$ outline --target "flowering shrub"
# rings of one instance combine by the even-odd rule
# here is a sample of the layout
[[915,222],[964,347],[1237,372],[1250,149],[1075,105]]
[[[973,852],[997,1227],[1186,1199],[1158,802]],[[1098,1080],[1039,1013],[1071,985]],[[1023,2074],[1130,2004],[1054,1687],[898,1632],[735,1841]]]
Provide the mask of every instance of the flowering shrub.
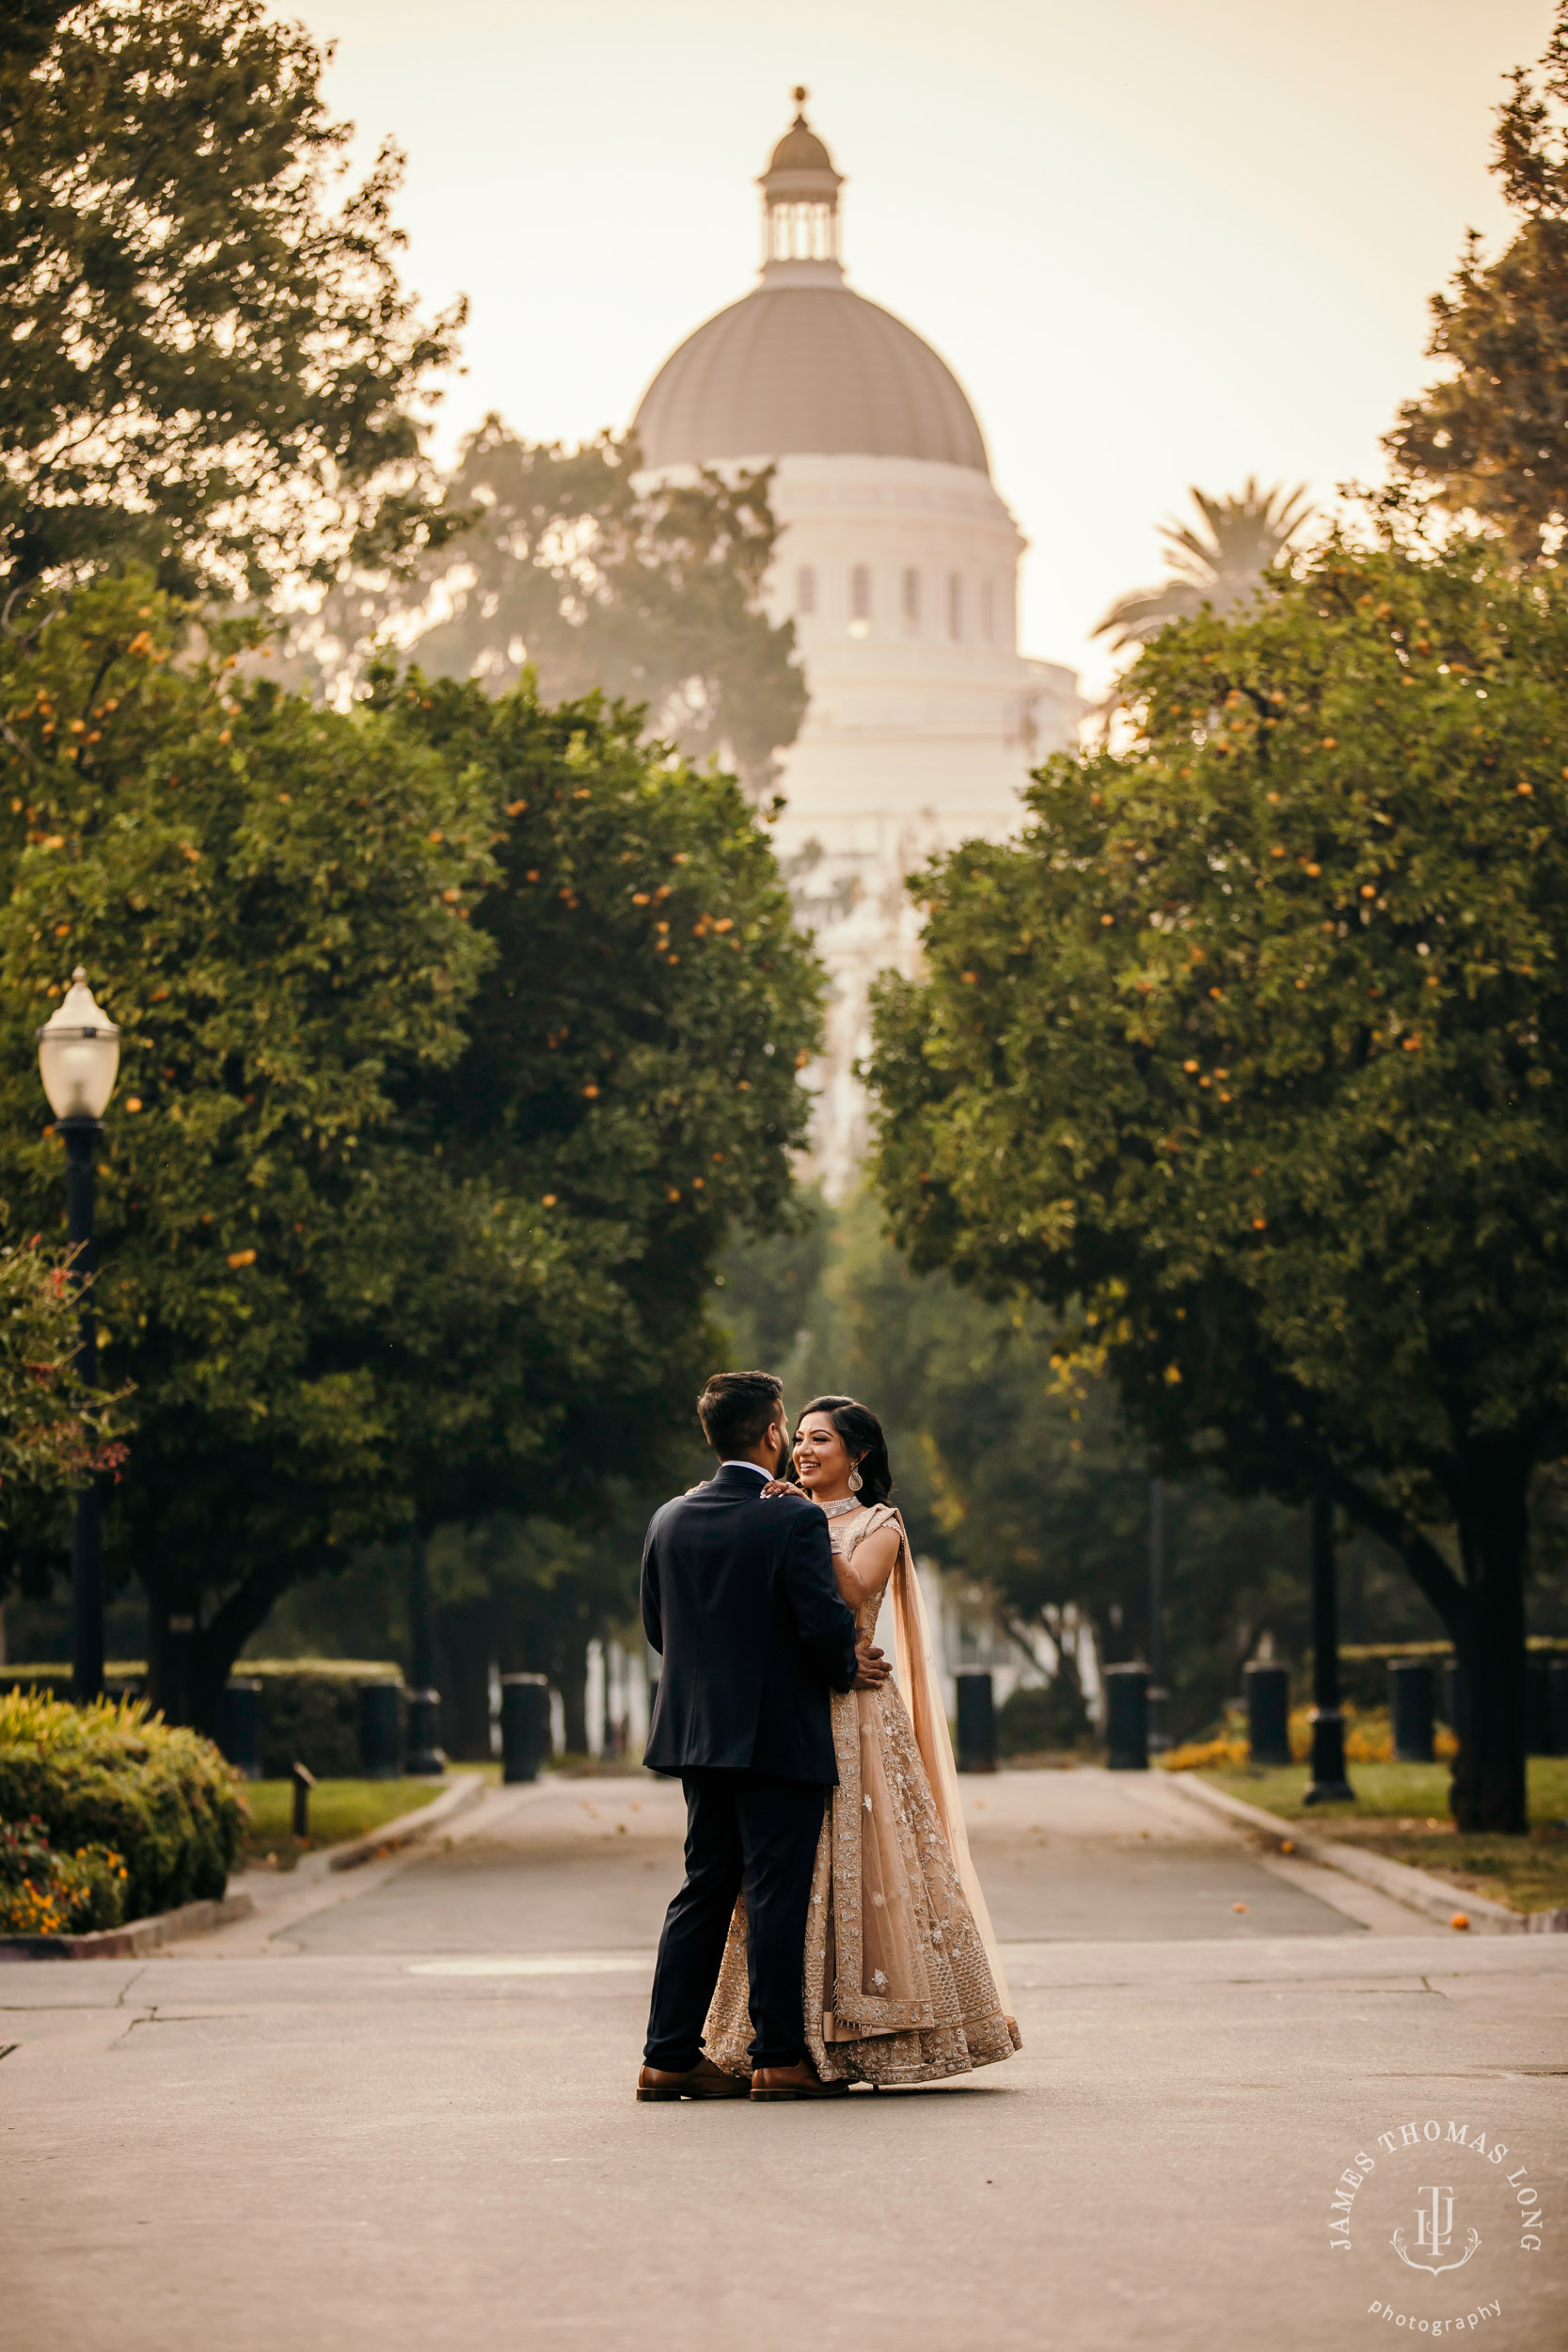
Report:
[[141,1701],[74,1706],[14,1690],[0,1693],[0,1821],[38,1824],[58,1860],[106,1850],[121,1859],[125,1872],[121,1917],[132,1919],[223,1893],[242,1838],[245,1808],[237,1778],[212,1743],[191,1730],[168,1726]]
[[0,1931],[8,1934],[76,1933],[118,1926],[123,1919],[128,1872],[120,1854],[104,1845],[83,1845],[73,1852],[53,1850],[44,1824],[35,1816],[18,1823],[0,1823]]
[[[1348,1704],[1343,1707],[1345,1756],[1347,1763],[1388,1762],[1393,1756],[1390,1717],[1386,1709],[1361,1711]],[[1160,1760],[1164,1770],[1224,1769],[1247,1765],[1251,1752],[1245,1736],[1233,1732],[1211,1740],[1185,1742],[1168,1751]],[[1291,1758],[1300,1764],[1310,1759],[1312,1710],[1305,1706],[1290,1710],[1289,1738]],[[1434,1726],[1433,1746],[1435,1760],[1450,1762],[1457,1753],[1457,1739],[1446,1725]]]
[[1249,1754],[1248,1744],[1243,1738],[1222,1736],[1211,1740],[1182,1742],[1167,1751],[1159,1759],[1163,1769],[1174,1772],[1197,1769],[1220,1769],[1243,1765],[1247,1762]]

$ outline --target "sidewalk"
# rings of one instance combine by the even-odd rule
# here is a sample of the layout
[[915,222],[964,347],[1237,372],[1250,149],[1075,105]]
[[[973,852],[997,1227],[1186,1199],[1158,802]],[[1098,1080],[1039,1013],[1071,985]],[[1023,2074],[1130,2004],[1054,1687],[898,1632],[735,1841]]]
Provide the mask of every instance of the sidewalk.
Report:
[[[0,2109],[9,2196],[5,2340],[83,2352],[466,2352],[476,2343],[844,2352],[1210,2350],[1219,2334],[1259,2332],[1297,2352],[1382,2341],[1370,2303],[1446,2318],[1497,2299],[1491,2342],[1556,2352],[1566,2282],[1556,2233],[1538,2256],[1520,2252],[1508,2175],[1556,2183],[1567,2150],[1568,1939],[1450,1937],[1359,1924],[1248,1852],[1164,1817],[1156,1789],[1087,1772],[966,1782],[979,1867],[990,1889],[1026,2047],[1014,2062],[929,2091],[857,2095],[826,2108],[638,2107],[630,2100],[658,1915],[678,1872],[679,1793],[644,1778],[495,1792],[455,1827],[450,1851],[293,1889],[271,1919],[143,1962],[9,1968],[0,1979]],[[1396,2220],[1412,2235],[1400,2134],[1431,2122],[1497,2135],[1509,2159],[1446,2153],[1462,2228],[1479,2224],[1481,2248],[1457,2282],[1403,2268],[1387,2242]],[[1358,2149],[1374,2154],[1350,2253],[1331,2251],[1332,2198]]]

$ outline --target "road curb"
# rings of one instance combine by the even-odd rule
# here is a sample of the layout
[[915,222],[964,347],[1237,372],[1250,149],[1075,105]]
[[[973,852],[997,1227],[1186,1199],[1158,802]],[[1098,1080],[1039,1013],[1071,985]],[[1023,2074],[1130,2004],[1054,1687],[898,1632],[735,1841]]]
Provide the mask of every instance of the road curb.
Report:
[[144,1956],[177,1939],[208,1933],[252,1915],[255,1905],[248,1892],[189,1903],[172,1911],[128,1923],[123,1927],[74,1935],[26,1935],[0,1936],[0,1961],[120,1959]]
[[327,1869],[333,1873],[345,1871],[423,1838],[433,1829],[441,1827],[479,1801],[487,1785],[480,1774],[468,1773],[457,1777],[428,1804],[327,1851]]
[[1490,1933],[1551,1932],[1568,1929],[1568,1912],[1523,1915],[1484,1896],[1468,1892],[1421,1870],[1304,1830],[1301,1825],[1251,1804],[1188,1773],[1166,1773],[1161,1777],[1177,1793],[1257,1833],[1277,1852],[1289,1840],[1299,1858],[1328,1867],[1377,1890],[1418,1913],[1450,1926],[1456,1913],[1462,1913],[1472,1927]]

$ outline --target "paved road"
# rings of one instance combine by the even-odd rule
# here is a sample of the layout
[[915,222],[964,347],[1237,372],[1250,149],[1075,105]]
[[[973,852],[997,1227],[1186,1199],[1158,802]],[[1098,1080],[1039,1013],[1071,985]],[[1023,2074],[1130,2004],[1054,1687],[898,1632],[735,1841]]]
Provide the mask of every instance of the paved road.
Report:
[[[1367,1899],[1329,1873],[1267,1860],[1155,1783],[1087,1772],[1015,1773],[963,1784],[973,1842],[1003,1942],[1263,1937],[1363,1933]],[[642,1776],[623,1781],[545,1782],[523,1802],[498,1807],[454,1851],[410,1866],[365,1899],[316,1916],[293,1931],[300,1948],[316,1954],[651,1950],[679,1871],[684,1815],[678,1786]],[[1402,1906],[1370,1899],[1377,1922],[1407,1934],[1423,1929]]]
[[[463,2352],[485,2344],[847,2352],[1160,2348],[1202,2352],[1232,2331],[1305,2352],[1393,2340],[1398,2321],[1470,2316],[1495,2344],[1558,2352],[1568,2282],[1554,2230],[1539,2255],[1519,2246],[1519,2198],[1539,2184],[1555,2217],[1567,2144],[1568,1939],[1450,1936],[1397,1911],[1361,1920],[1328,1903],[1316,1881],[1223,1840],[1171,1790],[1082,1772],[967,1784],[978,1857],[1006,1948],[1026,2051],[1008,2065],[932,2091],[858,2095],[832,2108],[639,2108],[629,2100],[654,1934],[677,1856],[671,1794],[649,1782],[570,1784],[489,1797],[442,1856],[267,1889],[276,1908],[255,1925],[146,1963],[12,1965],[0,1978],[0,2122],[7,2185],[0,2346],[136,2352]],[[1433,2180],[1454,2191],[1452,2258],[1475,2227],[1481,2243],[1464,2269],[1434,2279],[1400,2262],[1392,2231],[1417,2251],[1417,2208]],[[1331,2199],[1359,2149],[1377,2159],[1338,2216]],[[1351,2249],[1331,2251],[1330,2221],[1349,2214]]]

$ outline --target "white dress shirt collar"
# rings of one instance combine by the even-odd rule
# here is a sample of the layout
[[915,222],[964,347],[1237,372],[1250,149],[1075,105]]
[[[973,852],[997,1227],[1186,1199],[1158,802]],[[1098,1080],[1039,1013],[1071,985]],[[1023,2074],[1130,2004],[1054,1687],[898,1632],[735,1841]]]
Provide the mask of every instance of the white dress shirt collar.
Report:
[[752,1460],[747,1459],[728,1459],[721,1462],[720,1469],[735,1468],[752,1471],[766,1483],[773,1474]]

